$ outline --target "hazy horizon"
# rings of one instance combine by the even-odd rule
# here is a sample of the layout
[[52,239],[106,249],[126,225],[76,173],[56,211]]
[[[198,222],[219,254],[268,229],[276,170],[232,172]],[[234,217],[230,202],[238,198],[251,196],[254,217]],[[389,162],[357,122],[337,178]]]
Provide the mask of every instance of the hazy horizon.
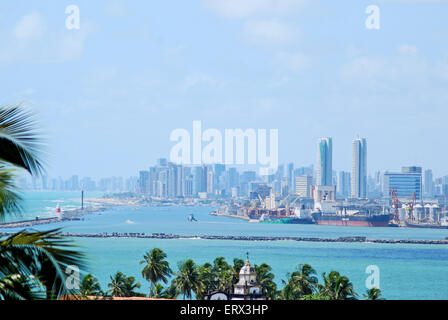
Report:
[[[279,129],[279,164],[294,162],[297,167],[316,165],[318,138],[325,136],[333,137],[333,170],[351,171],[351,141],[358,136],[367,138],[368,171],[400,171],[401,167],[414,165],[433,170],[435,178],[448,174],[444,161],[448,154],[445,124],[448,113],[448,22],[446,18],[446,1],[384,0],[357,1],[265,0],[235,1],[206,0],[190,2],[143,2],[111,0],[95,1],[48,1],[31,2],[0,3],[0,40],[1,105],[23,103],[36,113],[47,139],[48,175],[67,177],[73,174],[95,178],[113,176],[132,176],[154,164],[157,158],[169,158],[171,146],[170,133],[177,128],[191,130],[194,119],[202,121],[204,129]],[[373,4],[380,8],[381,25],[379,31],[365,28],[366,7]],[[66,29],[66,6],[74,4],[80,9],[80,30]]]

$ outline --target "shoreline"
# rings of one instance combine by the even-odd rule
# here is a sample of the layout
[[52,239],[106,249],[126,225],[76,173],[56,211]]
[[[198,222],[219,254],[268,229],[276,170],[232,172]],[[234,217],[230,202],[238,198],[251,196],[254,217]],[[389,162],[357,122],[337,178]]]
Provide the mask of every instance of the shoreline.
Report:
[[61,211],[61,217],[56,216],[52,217],[35,219],[24,220],[8,222],[4,222],[0,223],[0,229],[5,228],[16,228],[31,227],[37,225],[51,224],[60,222],[81,220],[81,217],[87,214],[105,211],[108,208],[105,206],[93,206],[82,209],[80,208]]
[[[448,240],[427,240],[383,239],[369,239],[365,237],[356,236],[333,238],[320,238],[298,237],[281,237],[259,236],[228,236],[206,235],[178,235],[159,233],[148,234],[142,233],[120,233],[116,232],[110,233],[79,233],[61,232],[60,234],[65,237],[86,238],[130,238],[151,239],[170,240],[174,239],[179,240],[185,239],[220,240],[249,241],[286,241],[309,242],[348,243],[372,243],[395,244],[405,244],[448,245]],[[0,237],[16,234],[14,232],[0,232]]]

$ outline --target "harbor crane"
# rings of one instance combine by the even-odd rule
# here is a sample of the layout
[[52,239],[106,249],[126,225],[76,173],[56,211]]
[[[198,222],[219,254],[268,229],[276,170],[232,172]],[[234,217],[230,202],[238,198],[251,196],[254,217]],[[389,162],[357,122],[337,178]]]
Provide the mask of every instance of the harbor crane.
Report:
[[300,197],[298,196],[296,196],[294,200],[290,203],[287,203],[286,206],[286,214],[289,215],[287,214],[291,215],[290,211],[290,207],[293,207],[294,205]]
[[398,198],[396,194],[396,190],[392,188],[391,193],[392,206],[394,209],[394,214],[393,221],[398,224],[399,224],[400,220],[399,211],[400,206],[401,208],[401,203]]
[[408,214],[408,219],[410,220],[414,220],[414,216],[413,214],[414,208],[416,201],[416,194],[414,191],[411,200],[408,204],[409,209]]

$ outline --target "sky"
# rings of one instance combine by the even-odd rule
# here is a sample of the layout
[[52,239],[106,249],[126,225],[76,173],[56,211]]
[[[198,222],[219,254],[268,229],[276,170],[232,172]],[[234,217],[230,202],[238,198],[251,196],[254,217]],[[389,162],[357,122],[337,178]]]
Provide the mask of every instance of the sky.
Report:
[[[351,142],[358,136],[367,138],[369,174],[377,170],[399,171],[402,166],[417,165],[432,169],[436,176],[447,175],[448,142],[446,125],[448,113],[448,1],[440,0],[343,0],[211,0],[173,1],[100,0],[94,1],[15,0],[0,2],[0,105],[24,104],[36,114],[45,137],[48,175],[67,177],[73,174],[95,177],[137,175],[138,170],[146,169],[162,157],[168,158],[174,143],[169,138],[172,131],[180,127],[192,131],[193,120],[200,120],[204,129],[215,128],[222,131],[235,128],[279,129],[279,163],[294,162],[297,167],[317,163],[317,140],[325,135],[333,138],[333,169],[350,171],[351,165]],[[366,7],[376,5],[380,10],[380,29],[366,29]],[[79,8],[80,28],[68,30],[66,7],[73,4]]]

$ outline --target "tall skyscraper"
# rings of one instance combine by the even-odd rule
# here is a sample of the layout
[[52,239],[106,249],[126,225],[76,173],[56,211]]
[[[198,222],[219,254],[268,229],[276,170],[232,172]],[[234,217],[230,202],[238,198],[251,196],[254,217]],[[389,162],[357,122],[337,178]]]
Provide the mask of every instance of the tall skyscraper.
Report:
[[351,176],[350,172],[341,171],[339,174],[339,179],[337,189],[339,196],[345,198],[351,195]]
[[365,138],[358,138],[352,141],[352,160],[351,183],[351,196],[355,198],[359,198],[364,199],[367,197],[367,144]]
[[434,187],[433,174],[431,169],[428,169],[424,171],[424,195],[428,197],[433,197],[434,193]]
[[318,142],[318,160],[316,172],[316,181],[317,185],[326,186],[331,186],[332,184],[332,137],[323,137]]
[[295,192],[294,183],[294,178],[293,173],[294,169],[294,165],[293,163],[289,163],[287,167],[287,171],[288,185],[290,194]]

